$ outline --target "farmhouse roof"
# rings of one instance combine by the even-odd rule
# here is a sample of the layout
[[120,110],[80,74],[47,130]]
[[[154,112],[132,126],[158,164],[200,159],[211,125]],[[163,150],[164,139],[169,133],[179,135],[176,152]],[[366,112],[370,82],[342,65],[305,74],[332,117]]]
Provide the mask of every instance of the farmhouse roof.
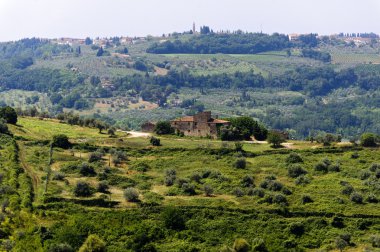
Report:
[[[185,117],[174,119],[173,122],[196,122],[195,118],[193,117],[195,116],[185,116]],[[207,122],[209,123],[218,124],[222,124],[229,123],[229,121],[217,119],[212,118]]]

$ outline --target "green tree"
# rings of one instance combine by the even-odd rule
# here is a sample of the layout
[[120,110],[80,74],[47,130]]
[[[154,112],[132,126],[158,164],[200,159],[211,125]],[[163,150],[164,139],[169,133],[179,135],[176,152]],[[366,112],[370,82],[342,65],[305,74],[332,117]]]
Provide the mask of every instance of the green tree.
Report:
[[58,134],[60,135],[54,135],[53,138],[52,143],[53,147],[56,147],[66,149],[70,148],[71,144],[69,141],[67,136],[63,134]]
[[362,146],[367,147],[376,147],[377,145],[378,136],[372,133],[365,133],[361,135],[360,141]]
[[106,244],[101,238],[94,234],[92,234],[88,236],[86,240],[81,247],[80,246],[79,252],[105,252],[106,250]]
[[156,125],[154,131],[157,134],[161,135],[168,134],[172,134],[174,133],[174,129],[171,126],[169,121],[159,121]]
[[5,134],[6,134],[10,131],[8,131],[8,127],[5,120],[0,118],[0,133]]
[[285,139],[283,135],[279,132],[275,131],[271,131],[270,133],[269,131],[268,137],[267,139],[268,143],[272,144],[273,149],[274,148],[278,148],[281,147],[281,143],[285,142]]
[[74,195],[77,197],[89,197],[94,193],[92,192],[94,191],[88,183],[80,181],[80,182],[77,183],[74,189]]
[[101,47],[100,47],[97,52],[96,56],[99,57],[103,56],[104,52],[103,48]]
[[12,107],[6,106],[7,107],[0,108],[0,118],[3,118],[7,123],[12,124],[16,124],[17,122],[17,115],[16,111]]

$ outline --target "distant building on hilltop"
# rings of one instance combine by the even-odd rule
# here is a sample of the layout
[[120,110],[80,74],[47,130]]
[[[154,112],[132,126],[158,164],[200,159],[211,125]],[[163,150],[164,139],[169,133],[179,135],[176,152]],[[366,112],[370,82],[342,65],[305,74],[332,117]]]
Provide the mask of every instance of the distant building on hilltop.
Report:
[[209,136],[215,139],[218,135],[219,128],[223,126],[230,126],[230,121],[216,119],[211,117],[211,111],[206,112],[201,112],[193,116],[188,116],[176,119],[171,121],[171,125],[177,132],[182,133],[186,136],[206,137]]

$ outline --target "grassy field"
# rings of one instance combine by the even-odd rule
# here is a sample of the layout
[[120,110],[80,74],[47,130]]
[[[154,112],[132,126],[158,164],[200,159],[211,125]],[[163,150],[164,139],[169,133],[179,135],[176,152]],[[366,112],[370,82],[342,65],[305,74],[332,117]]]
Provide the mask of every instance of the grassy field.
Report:
[[[89,233],[98,234],[112,251],[140,251],[132,246],[153,246],[159,251],[218,251],[224,246],[232,246],[234,239],[241,237],[253,244],[259,242],[252,237],[259,238],[270,251],[288,250],[289,246],[296,250],[334,250],[336,238],[349,233],[350,239],[347,252],[364,249],[375,251],[370,238],[377,233],[380,227],[380,210],[374,200],[380,198],[377,169],[373,164],[380,163],[380,148],[366,149],[339,144],[327,148],[315,143],[296,141],[286,143],[284,148],[274,149],[265,143],[243,142],[243,152],[235,151],[235,144],[208,139],[167,136],[159,136],[162,146],[152,147],[148,138],[132,138],[118,131],[116,138],[110,138],[94,129],[72,126],[52,120],[41,120],[30,118],[19,118],[19,126],[9,126],[16,138],[20,165],[29,177],[33,186],[33,223],[48,229],[54,236],[45,239],[45,248],[64,241],[77,250]],[[58,133],[67,134],[74,146],[70,149],[53,148],[52,165],[48,165],[49,143],[43,142]],[[86,197],[77,197],[74,192],[78,182],[86,182],[92,189],[92,194]],[[15,241],[30,245],[25,239],[41,239],[41,234],[20,228],[27,233]],[[135,188],[139,200],[129,201],[125,199],[125,188]],[[170,226],[174,218],[186,218],[182,227]],[[139,232],[150,233],[150,238],[139,240]],[[289,170],[296,166],[301,173],[290,176]],[[102,192],[97,189],[100,184],[107,184],[109,188]],[[0,159],[4,156],[7,149],[0,149]],[[98,160],[89,160],[97,152]],[[244,162],[244,166],[236,166],[237,162]],[[174,213],[181,213],[181,217],[173,217]],[[50,180],[45,184],[50,169]],[[112,220],[114,224],[110,226],[106,223]],[[172,217],[166,218],[166,211]]]

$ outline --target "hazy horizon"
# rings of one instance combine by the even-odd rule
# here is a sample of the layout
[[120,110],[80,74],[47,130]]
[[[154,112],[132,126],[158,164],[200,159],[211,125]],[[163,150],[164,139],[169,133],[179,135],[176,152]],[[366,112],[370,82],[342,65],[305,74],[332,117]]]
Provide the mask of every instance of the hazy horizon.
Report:
[[323,34],[369,32],[380,33],[380,28],[376,26],[380,19],[380,2],[373,0],[363,0],[360,5],[354,0],[337,0],[333,1],[321,0],[317,4],[299,0],[272,0],[266,1],[232,0],[195,0],[188,2],[170,0],[156,1],[148,0],[134,1],[112,0],[114,1],[88,0],[0,0],[0,22],[4,25],[0,26],[0,41],[7,41],[30,37],[52,38],[69,37],[77,38],[94,37],[159,35],[190,30],[194,21],[198,30],[201,25],[207,25],[216,30],[235,30],[240,29],[244,31],[272,33],[276,32],[288,34],[293,33],[314,33]]

